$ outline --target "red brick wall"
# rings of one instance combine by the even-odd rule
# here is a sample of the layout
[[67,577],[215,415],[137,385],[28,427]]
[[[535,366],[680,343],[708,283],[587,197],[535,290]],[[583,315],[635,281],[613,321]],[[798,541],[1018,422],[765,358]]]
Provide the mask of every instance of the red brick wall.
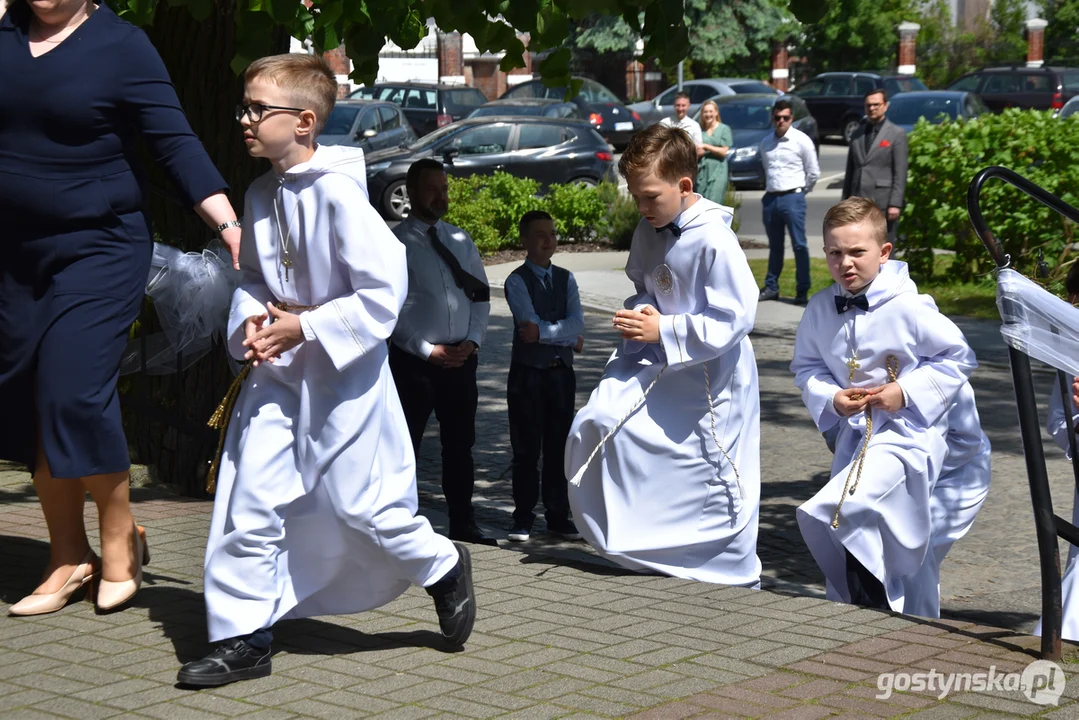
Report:
[[462,48],[462,38],[458,32],[452,33],[439,33],[439,48],[438,67],[439,77],[464,75],[464,68]]

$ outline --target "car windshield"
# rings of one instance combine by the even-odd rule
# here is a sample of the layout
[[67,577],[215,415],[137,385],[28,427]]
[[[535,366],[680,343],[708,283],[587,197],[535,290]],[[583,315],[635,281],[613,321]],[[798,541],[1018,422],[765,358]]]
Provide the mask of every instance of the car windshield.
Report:
[[514,105],[496,105],[480,107],[473,111],[469,116],[470,118],[504,115],[534,116],[543,115],[547,105]]
[[763,104],[723,103],[720,107],[720,112],[722,123],[727,125],[734,130],[749,129],[767,129],[772,126],[771,113],[771,105]]
[[728,85],[736,94],[756,94],[760,93],[769,94],[775,94],[775,90],[771,87],[761,82],[756,81],[733,84]]
[[349,133],[361,108],[338,105],[332,110],[321,133],[323,135],[343,135]]
[[462,130],[462,125],[455,123],[438,129],[420,138],[415,142],[408,146],[409,150],[419,151],[427,148],[453,134]]
[[584,97],[587,102],[592,103],[619,103],[620,101],[614,94],[605,87],[595,82],[583,81],[580,91],[580,95]]
[[956,119],[959,115],[960,105],[959,98],[955,96],[943,97],[911,97],[900,94],[890,99],[887,114],[888,119],[899,125],[914,125],[921,116],[931,123],[938,124],[947,120]]
[[1060,114],[1059,118],[1066,118],[1072,116],[1079,115],[1079,101],[1069,101],[1065,105]]
[[456,113],[483,105],[488,101],[482,92],[474,88],[467,89],[443,90],[444,105],[449,112]]
[[903,77],[901,78],[889,78],[884,80],[884,87],[888,95],[905,92],[921,91],[925,91],[929,89],[921,80],[915,77]]

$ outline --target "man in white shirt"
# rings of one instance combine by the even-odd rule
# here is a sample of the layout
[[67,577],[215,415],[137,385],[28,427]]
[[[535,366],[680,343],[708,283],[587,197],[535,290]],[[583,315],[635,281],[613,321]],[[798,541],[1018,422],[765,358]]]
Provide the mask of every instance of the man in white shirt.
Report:
[[793,110],[789,100],[778,99],[772,109],[775,132],[766,136],[761,142],[759,148],[766,178],[766,192],[762,201],[763,222],[769,242],[769,261],[765,284],[759,295],[759,301],[779,299],[778,283],[784,264],[784,231],[789,231],[795,258],[796,272],[796,304],[806,305],[811,284],[809,256],[805,231],[806,204],[805,194],[811,191],[820,175],[816,151],[812,141],[806,134],[793,127]]
[[474,472],[472,453],[478,397],[476,373],[478,349],[484,342],[490,310],[488,281],[476,246],[466,232],[440,220],[448,210],[448,179],[441,163],[428,157],[412,164],[405,179],[411,205],[410,216],[392,231],[406,247],[408,274],[408,294],[391,338],[390,363],[416,455],[432,410],[438,420],[442,453],[442,482],[449,518],[449,538],[459,541],[495,545],[494,539],[486,536],[474,522],[472,503]]
[[702,145],[703,141],[702,131],[699,124],[687,115],[690,107],[690,97],[687,93],[681,92],[676,95],[674,106],[675,113],[673,117],[665,117],[659,122],[666,126],[679,128],[687,132],[697,147],[697,153],[699,158],[703,153]]

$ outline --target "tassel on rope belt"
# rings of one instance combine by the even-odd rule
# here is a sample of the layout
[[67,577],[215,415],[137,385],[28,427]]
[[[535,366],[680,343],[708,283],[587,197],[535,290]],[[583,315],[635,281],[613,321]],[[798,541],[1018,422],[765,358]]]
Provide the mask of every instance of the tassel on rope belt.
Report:
[[[832,529],[837,529],[839,525],[840,510],[848,494],[853,496],[859,484],[869,443],[873,434],[873,422],[871,408],[866,407],[865,411],[866,417],[866,434],[861,448],[858,455],[852,464],[845,483],[844,488],[836,508],[832,524]],[[898,374],[898,359],[894,354],[886,357],[886,366],[888,374],[889,382],[896,382]],[[851,486],[851,478],[854,477],[855,481]],[[853,399],[860,399],[863,395]]]
[[[233,413],[233,409],[243,384],[250,372],[253,360],[248,360],[234,379],[222,400],[208,422],[208,426],[213,429],[219,430],[219,440],[215,455],[208,472],[206,482],[206,493],[213,493],[216,488],[217,476],[228,426]],[[317,309],[318,305],[307,306],[278,302],[274,306],[284,312],[297,313]]]

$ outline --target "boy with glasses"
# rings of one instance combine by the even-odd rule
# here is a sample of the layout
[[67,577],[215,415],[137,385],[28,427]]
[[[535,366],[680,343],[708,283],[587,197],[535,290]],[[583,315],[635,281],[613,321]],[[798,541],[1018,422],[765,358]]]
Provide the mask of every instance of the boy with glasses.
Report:
[[204,658],[183,665],[177,682],[188,687],[210,687],[270,675],[272,626],[281,619],[359,612],[383,606],[416,584],[432,595],[445,643],[461,647],[473,629],[475,611],[469,551],[434,533],[427,519],[417,515],[415,461],[403,412],[389,369],[387,343],[407,296],[406,252],[367,200],[364,154],[356,148],[320,146],[314,141],[335,103],[337,84],[333,71],[317,55],[289,54],[257,59],[245,72],[245,103],[238,112],[248,153],[269,160],[273,169],[254,181],[246,193],[240,256],[242,280],[231,301],[227,350],[246,365],[219,411],[227,418],[205,561],[204,583],[209,639],[218,647]]
[[867,197],[885,214],[887,223],[888,241],[895,245],[898,221],[904,202],[908,163],[908,139],[905,131],[885,118],[889,103],[883,90],[877,89],[867,93],[864,98],[866,115],[864,124],[853,135],[849,147],[842,197]]
[[766,192],[762,201],[763,222],[769,242],[769,261],[765,284],[759,295],[759,301],[779,299],[779,280],[784,264],[784,231],[789,231],[795,258],[796,272],[796,304],[806,305],[811,284],[809,258],[805,229],[806,205],[805,194],[811,191],[820,175],[818,160],[813,142],[807,135],[793,126],[793,112],[790,100],[780,99],[774,103],[772,114],[775,132],[766,136],[761,142],[759,147],[766,178]]

